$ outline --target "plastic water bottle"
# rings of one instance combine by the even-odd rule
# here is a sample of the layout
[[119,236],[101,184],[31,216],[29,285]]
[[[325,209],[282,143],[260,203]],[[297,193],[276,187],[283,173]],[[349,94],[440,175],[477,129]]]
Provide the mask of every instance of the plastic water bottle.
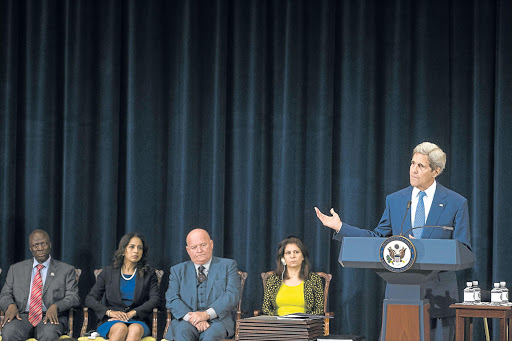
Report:
[[502,303],[501,292],[502,294],[500,287],[500,283],[494,283],[494,287],[491,291],[491,305],[501,305]]
[[473,287],[472,289],[472,284],[474,284],[470,281],[466,282],[467,286],[464,290],[464,304],[474,304],[475,302],[475,293]]
[[474,290],[475,302],[475,304],[480,304],[481,302],[481,288],[479,288],[478,283],[478,281],[472,281],[472,286]]
[[509,305],[508,290],[506,287],[506,282],[500,282],[500,287],[502,294],[501,292],[502,303],[505,305]]

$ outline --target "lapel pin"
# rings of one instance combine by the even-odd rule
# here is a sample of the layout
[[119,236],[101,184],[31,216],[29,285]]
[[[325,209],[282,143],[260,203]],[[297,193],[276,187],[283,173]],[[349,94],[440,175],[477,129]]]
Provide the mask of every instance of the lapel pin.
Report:
[[52,272],[51,271],[50,276],[55,276],[54,272]]
[[444,205],[443,204],[439,204],[440,207],[444,207]]

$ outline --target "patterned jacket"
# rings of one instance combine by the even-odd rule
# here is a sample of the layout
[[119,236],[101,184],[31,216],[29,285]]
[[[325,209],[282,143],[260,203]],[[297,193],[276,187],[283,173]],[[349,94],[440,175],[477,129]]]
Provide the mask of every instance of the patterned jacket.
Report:
[[[320,315],[324,315],[324,299],[323,284],[321,278],[315,273],[311,272],[309,278],[304,281],[304,297],[306,308],[306,313],[311,314]],[[273,273],[267,280],[264,293],[263,305],[262,310],[264,315],[277,315],[278,308],[276,302],[276,297],[282,283],[281,277]]]

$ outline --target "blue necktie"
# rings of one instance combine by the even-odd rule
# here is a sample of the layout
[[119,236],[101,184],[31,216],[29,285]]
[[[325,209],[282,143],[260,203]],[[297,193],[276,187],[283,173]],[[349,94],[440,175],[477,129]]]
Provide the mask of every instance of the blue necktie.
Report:
[[[424,198],[426,194],[424,191],[420,191],[418,195],[419,195],[418,203],[416,209],[415,217],[414,222],[414,226],[412,227],[417,227],[424,226],[425,224],[425,208],[423,198]],[[420,239],[422,235],[423,231],[423,229],[414,229],[413,231],[412,229],[412,234],[416,239]]]

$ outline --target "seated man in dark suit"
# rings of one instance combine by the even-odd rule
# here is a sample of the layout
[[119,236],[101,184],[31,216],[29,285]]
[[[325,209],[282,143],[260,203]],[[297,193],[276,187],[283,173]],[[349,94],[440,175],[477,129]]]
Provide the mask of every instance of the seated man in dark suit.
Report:
[[240,290],[240,279],[237,273],[237,266],[234,260],[216,257],[212,257],[213,247],[213,242],[207,232],[201,228],[190,231],[186,239],[187,244],[186,249],[191,261],[187,261],[174,266],[170,269],[169,285],[166,295],[166,305],[175,318],[171,322],[170,328],[166,336],[167,340],[187,341],[204,340],[212,341],[221,340],[234,335],[234,322],[233,313],[239,300]]
[[12,265],[9,269],[5,284],[0,294],[0,307],[5,313],[4,323],[1,330],[3,339],[7,341],[23,341],[30,337],[35,337],[40,341],[56,341],[67,328],[67,314],[70,308],[78,306],[80,302],[76,280],[74,267],[54,259],[50,256],[51,242],[48,233],[42,230],[34,230],[29,237],[29,248],[32,252],[33,258]]

